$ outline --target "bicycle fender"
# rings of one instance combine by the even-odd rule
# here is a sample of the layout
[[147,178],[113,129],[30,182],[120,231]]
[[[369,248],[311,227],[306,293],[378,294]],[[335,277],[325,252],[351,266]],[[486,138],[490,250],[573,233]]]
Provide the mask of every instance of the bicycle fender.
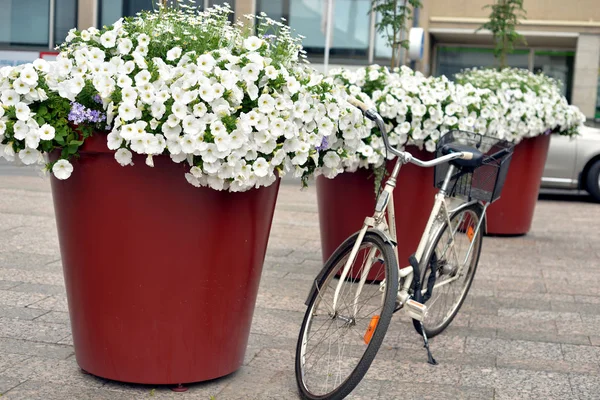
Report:
[[[315,294],[315,292],[319,289],[319,285],[322,281],[327,271],[327,264],[325,264],[311,285],[309,293],[306,299],[304,305],[309,306],[311,300]],[[366,234],[370,233],[378,236],[385,242],[395,246],[396,244],[388,235],[383,232],[379,230],[373,229],[368,229]],[[356,233],[349,238],[349,239],[358,234]],[[336,251],[334,254],[338,253]]]

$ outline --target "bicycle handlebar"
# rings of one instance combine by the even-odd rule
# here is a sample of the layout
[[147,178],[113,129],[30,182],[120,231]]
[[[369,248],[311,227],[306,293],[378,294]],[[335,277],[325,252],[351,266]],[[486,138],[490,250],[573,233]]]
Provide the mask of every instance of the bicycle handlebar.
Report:
[[347,100],[350,104],[360,109],[367,118],[375,122],[382,134],[382,138],[387,149],[393,154],[401,158],[406,163],[411,163],[420,167],[431,167],[448,162],[455,159],[461,158],[467,160],[473,159],[473,153],[469,152],[458,152],[445,155],[429,161],[425,161],[415,158],[408,152],[401,151],[391,146],[385,127],[385,124],[382,118],[374,107],[369,107],[361,101],[353,97],[348,97]]

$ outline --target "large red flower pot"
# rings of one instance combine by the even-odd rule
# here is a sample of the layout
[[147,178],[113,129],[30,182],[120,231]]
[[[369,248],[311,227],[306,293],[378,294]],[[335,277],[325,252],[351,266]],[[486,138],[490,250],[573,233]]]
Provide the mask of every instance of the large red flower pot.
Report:
[[[331,180],[321,176],[317,178],[317,189],[322,251],[324,263],[346,238],[361,228],[365,218],[373,215],[376,201],[374,190],[374,178],[372,170],[360,169],[353,173],[343,173]],[[433,206],[436,190],[433,186],[433,168],[420,168],[411,164],[402,166],[394,193],[399,261],[401,267],[408,266],[408,257],[415,252]],[[432,158],[434,154],[419,150],[416,146],[407,148],[416,158],[427,160]],[[380,271],[376,268],[372,268],[367,279],[375,279]],[[395,162],[388,162],[388,170],[390,174]]]
[[52,178],[52,188],[76,358],[80,367],[91,374],[114,380],[148,384],[173,384],[202,381],[230,374],[241,366],[247,343],[279,185],[237,193],[221,192],[189,185],[184,177],[185,166],[173,163],[167,156],[154,157],[155,168],[146,167],[144,157],[134,156],[134,166],[122,167],[114,160],[114,153],[105,147],[106,136],[97,135],[85,142],[80,159],[74,161],[74,172],[69,179],[62,181]]
[[539,192],[540,184],[547,156],[550,140],[550,135],[542,135],[526,139],[516,145],[514,151],[504,187],[499,200],[490,206],[487,212],[487,233],[493,235],[520,235],[525,234],[530,230]]

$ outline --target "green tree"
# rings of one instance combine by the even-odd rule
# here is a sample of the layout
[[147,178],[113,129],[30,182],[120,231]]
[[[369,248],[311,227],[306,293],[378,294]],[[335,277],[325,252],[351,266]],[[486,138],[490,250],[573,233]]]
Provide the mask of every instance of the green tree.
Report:
[[484,7],[484,9],[491,9],[489,21],[484,24],[477,30],[486,29],[492,32],[495,44],[494,55],[499,62],[501,70],[507,67],[507,54],[513,53],[515,44],[521,43],[526,44],[524,37],[517,32],[516,28],[519,23],[519,19],[525,18],[526,12],[523,6],[524,0],[496,0],[494,4],[490,4]]
[[375,25],[377,32],[384,34],[392,51],[391,67],[393,68],[399,65],[400,61],[399,53],[401,48],[408,49],[409,44],[407,39],[403,39],[403,34],[407,32],[408,28],[407,22],[412,20],[412,8],[417,8],[422,6],[421,0],[372,0],[370,13],[378,13],[381,19]]

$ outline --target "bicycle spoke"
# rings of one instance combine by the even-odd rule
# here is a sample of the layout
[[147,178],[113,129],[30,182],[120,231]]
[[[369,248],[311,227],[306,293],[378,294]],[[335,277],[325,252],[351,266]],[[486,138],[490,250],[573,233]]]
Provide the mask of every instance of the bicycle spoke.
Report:
[[427,293],[427,283],[431,272],[436,274],[436,281],[429,299],[426,303],[428,311],[425,321],[426,329],[435,330],[442,326],[448,319],[452,317],[462,301],[467,289],[469,280],[473,273],[473,264],[477,262],[475,255],[479,244],[477,240],[471,248],[471,242],[478,239],[482,232],[477,232],[477,237],[469,236],[476,230],[480,217],[471,210],[465,210],[452,218],[450,227],[447,227],[440,237],[434,250],[436,263],[433,267],[433,272],[431,264],[426,267],[423,280],[424,289],[422,290],[423,294]]
[[[344,280],[340,279],[351,250],[349,245],[346,253],[332,266],[324,280],[318,287],[316,297],[311,304],[311,308],[307,313],[303,334],[300,339],[301,373],[303,385],[312,393],[317,393],[321,396],[331,392],[344,383],[355,370],[363,358],[362,354],[370,347],[370,342],[365,343],[365,337],[374,316],[381,316],[386,292],[381,292],[379,284],[368,282],[367,278],[386,281],[386,263],[378,261],[384,257],[380,245],[376,246],[371,242],[363,242],[350,266],[348,273]],[[333,304],[336,290],[338,294],[335,310]],[[387,319],[392,316],[389,310]],[[388,256],[394,252],[388,251]]]

